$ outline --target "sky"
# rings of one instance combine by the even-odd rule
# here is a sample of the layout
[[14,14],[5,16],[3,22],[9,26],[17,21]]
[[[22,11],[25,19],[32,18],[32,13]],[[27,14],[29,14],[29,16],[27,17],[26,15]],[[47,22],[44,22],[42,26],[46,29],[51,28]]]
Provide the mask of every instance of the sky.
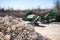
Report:
[[41,9],[50,8],[54,7],[54,0],[0,0],[0,7],[3,8],[7,9],[10,8],[23,10],[26,9],[34,9],[40,7]]

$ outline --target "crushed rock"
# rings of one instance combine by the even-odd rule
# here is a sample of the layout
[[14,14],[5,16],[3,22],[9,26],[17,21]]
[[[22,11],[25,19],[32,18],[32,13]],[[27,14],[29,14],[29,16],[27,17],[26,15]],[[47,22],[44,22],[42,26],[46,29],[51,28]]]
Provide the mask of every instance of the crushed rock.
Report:
[[10,16],[6,16],[4,17],[0,17],[0,40],[48,40],[45,38],[40,34],[34,31],[34,27],[26,23],[23,22],[25,21],[23,21],[19,18],[14,17]]

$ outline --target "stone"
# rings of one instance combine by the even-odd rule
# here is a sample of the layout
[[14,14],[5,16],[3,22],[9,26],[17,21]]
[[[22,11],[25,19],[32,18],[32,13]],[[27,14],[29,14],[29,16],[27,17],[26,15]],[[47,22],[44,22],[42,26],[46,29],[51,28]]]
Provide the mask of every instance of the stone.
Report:
[[3,37],[4,35],[1,31],[0,33],[0,37]]
[[11,31],[11,28],[9,26],[6,31],[9,32]]
[[15,31],[16,30],[16,26],[11,26],[11,29]]
[[45,38],[41,35],[36,32],[35,31],[34,27],[21,19],[21,20],[20,22],[20,18],[10,16],[6,16],[4,17],[0,17],[0,40],[44,40],[48,38]]
[[36,32],[31,32],[30,31],[29,36],[32,40],[37,40],[38,38],[38,36]]
[[10,40],[11,36],[9,35],[5,35],[4,38],[6,40]]

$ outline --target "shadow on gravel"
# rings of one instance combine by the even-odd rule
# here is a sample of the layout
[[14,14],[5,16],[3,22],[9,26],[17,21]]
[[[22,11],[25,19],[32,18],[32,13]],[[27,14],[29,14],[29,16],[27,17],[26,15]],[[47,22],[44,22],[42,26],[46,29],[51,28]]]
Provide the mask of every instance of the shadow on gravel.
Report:
[[41,25],[36,24],[38,25],[30,23],[30,25],[32,25],[34,27],[47,27],[45,26],[50,24],[39,24]]

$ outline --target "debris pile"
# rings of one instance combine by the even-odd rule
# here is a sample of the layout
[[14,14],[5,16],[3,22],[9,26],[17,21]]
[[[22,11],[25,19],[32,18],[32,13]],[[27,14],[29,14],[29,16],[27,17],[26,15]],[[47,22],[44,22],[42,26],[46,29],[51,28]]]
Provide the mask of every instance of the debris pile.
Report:
[[0,17],[0,40],[48,40],[45,38],[40,34],[34,31],[34,27],[32,27],[32,26],[27,24],[23,22],[18,18],[10,16],[6,16],[4,17]]

